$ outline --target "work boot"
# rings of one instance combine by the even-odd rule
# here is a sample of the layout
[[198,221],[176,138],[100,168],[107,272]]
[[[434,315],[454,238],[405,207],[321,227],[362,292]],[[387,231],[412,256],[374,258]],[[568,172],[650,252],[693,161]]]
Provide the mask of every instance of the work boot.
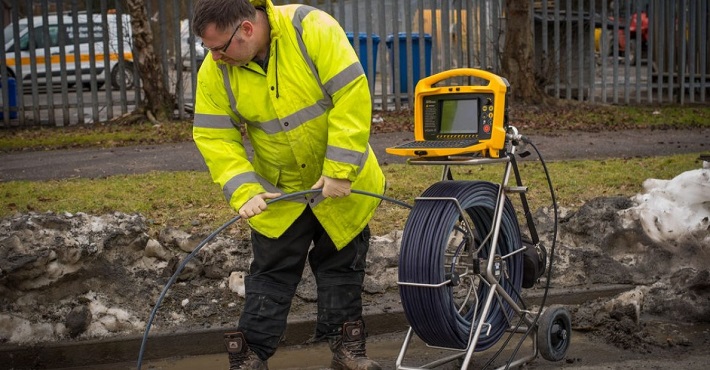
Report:
[[364,326],[362,321],[346,322],[343,326],[342,335],[329,338],[330,349],[333,353],[331,368],[335,370],[380,370],[381,368],[378,363],[368,358],[366,354]]
[[268,370],[267,363],[259,358],[257,354],[250,349],[242,333],[240,332],[234,332],[232,333],[226,333],[224,336],[225,344],[229,358],[229,370]]

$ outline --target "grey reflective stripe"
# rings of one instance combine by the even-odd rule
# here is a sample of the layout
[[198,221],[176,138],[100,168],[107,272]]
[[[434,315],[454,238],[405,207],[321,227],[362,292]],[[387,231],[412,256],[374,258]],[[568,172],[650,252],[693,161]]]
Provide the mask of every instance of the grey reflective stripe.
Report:
[[321,99],[313,105],[303,109],[298,113],[302,116],[302,121],[305,122],[309,121],[318,117],[325,113],[329,107],[329,100]]
[[320,116],[326,112],[326,109],[322,100],[299,111],[280,119],[276,119],[264,122],[259,122],[247,121],[247,124],[252,128],[261,130],[268,134],[274,134],[283,131],[289,131],[301,126],[305,122],[307,122]]
[[305,122],[311,121],[313,119],[320,116],[325,113],[325,109],[318,103],[306,107],[295,113],[283,118],[281,122],[288,123],[288,126],[283,127],[286,131],[292,130],[300,126]]
[[311,206],[309,207],[314,207],[318,205],[321,202],[326,199],[322,194],[321,192],[314,194],[310,201],[309,205]]
[[233,128],[237,125],[230,116],[224,115],[215,115],[207,114],[195,113],[194,118],[194,122],[193,124],[195,127],[221,129]]
[[236,190],[242,185],[248,183],[259,183],[257,176],[255,172],[252,171],[236,175],[229,180],[228,180],[223,187],[223,193],[227,201],[230,202],[232,196]]
[[261,130],[269,134],[274,134],[283,131],[283,128],[280,123],[278,119],[275,119],[264,122],[247,121],[247,124],[252,128]]
[[326,158],[332,160],[336,161],[350,164],[355,165],[360,165],[363,153],[357,151],[336,147],[328,144],[326,154]]
[[297,39],[301,52],[315,77],[322,91],[323,96],[327,101],[327,106],[332,108],[332,98],[323,84],[315,66],[307,51],[307,49],[302,37],[303,30],[302,21],[311,11],[317,10],[317,9],[306,5],[302,5],[297,9],[292,21],[297,37]]
[[[362,170],[369,156],[370,148],[369,144],[364,154],[362,155],[358,152],[351,151],[332,147],[328,146],[328,154],[333,149],[337,151],[346,151],[350,152],[355,153],[360,156],[360,163],[352,163],[359,165],[357,172],[358,175]],[[321,193],[317,193],[312,196],[310,203],[311,208],[316,206],[322,201],[326,198]]]
[[368,142],[368,146],[364,154],[361,158],[361,162],[359,166],[359,168],[357,172],[358,174],[361,172],[365,165],[369,157],[369,155],[371,148],[370,144]]
[[358,166],[358,174],[361,172],[369,156],[370,148],[369,144],[364,153],[361,153],[356,151],[335,147],[330,145],[327,147],[326,156],[327,159],[333,160]]
[[326,89],[331,96],[358,77],[364,74],[364,70],[360,62],[356,62],[351,65],[339,73],[326,83],[325,86]]
[[238,112],[236,99],[233,91],[231,87],[228,70],[228,66],[225,64],[220,64],[219,66],[222,72],[223,77],[223,81],[230,103],[230,107],[232,107],[232,110],[243,123],[248,121]]
[[233,177],[224,185],[223,189],[223,193],[228,202],[232,201],[231,200],[232,194],[242,185],[249,183],[257,183],[261,184],[267,192],[285,193],[275,186],[264,179],[264,178],[253,171],[239,174]]

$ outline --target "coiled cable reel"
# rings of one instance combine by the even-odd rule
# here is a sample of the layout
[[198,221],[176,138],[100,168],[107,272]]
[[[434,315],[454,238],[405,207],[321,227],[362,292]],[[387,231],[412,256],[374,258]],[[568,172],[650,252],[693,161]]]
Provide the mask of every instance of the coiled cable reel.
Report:
[[[416,200],[404,228],[399,263],[399,289],[405,315],[412,329],[423,341],[432,346],[456,349],[466,349],[471,342],[474,327],[482,326],[482,331],[475,345],[475,351],[483,351],[493,346],[509,327],[515,310],[497,294],[496,299],[490,300],[491,281],[482,277],[481,270],[489,267],[482,265],[492,259],[494,282],[516,301],[519,297],[522,281],[522,243],[518,223],[512,203],[505,196],[501,209],[499,233],[495,236],[500,185],[482,181],[442,181],[432,185]],[[463,234],[462,238],[452,244],[452,235]]]

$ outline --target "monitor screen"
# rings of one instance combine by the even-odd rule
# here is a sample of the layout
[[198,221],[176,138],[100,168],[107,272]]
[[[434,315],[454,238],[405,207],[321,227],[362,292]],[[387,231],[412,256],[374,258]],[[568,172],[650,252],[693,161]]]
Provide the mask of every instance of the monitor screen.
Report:
[[441,118],[439,134],[473,134],[478,133],[478,118],[479,114],[478,99],[452,99],[448,100],[441,100]]

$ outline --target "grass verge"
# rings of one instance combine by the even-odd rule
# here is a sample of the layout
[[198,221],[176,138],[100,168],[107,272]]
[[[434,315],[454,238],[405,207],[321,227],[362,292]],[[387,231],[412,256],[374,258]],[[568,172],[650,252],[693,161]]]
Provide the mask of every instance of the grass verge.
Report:
[[[143,214],[149,220],[151,232],[156,232],[167,226],[179,228],[192,233],[208,233],[234,217],[236,213],[228,207],[217,185],[213,184],[207,172],[184,171],[180,172],[154,172],[146,174],[113,176],[99,179],[73,179],[46,181],[13,181],[0,183],[0,217],[31,211],[101,214],[116,212]],[[575,209],[590,199],[601,196],[630,196],[643,192],[643,181],[650,178],[670,179],[683,172],[701,167],[697,153],[662,157],[620,159],[563,161],[547,163],[559,206]],[[383,167],[388,183],[387,196],[410,204],[431,184],[440,180],[441,166],[414,166],[391,164]],[[529,189],[529,199],[533,210],[551,205],[549,190],[541,163],[534,161],[520,162],[521,175]],[[393,230],[402,230],[409,212],[406,208],[387,202],[383,202],[371,224],[373,235],[383,235]],[[480,180],[499,182],[502,174],[502,165],[462,166],[452,168],[455,179]],[[237,221],[227,232],[246,236],[245,223]]]
[[[557,106],[546,106],[511,105],[509,116],[511,124],[526,132],[536,131],[545,132],[560,130],[607,131],[612,130],[650,128],[661,129],[671,128],[686,129],[701,127],[710,127],[710,105],[681,105],[621,106],[595,104],[561,103]],[[145,120],[137,123],[127,124],[111,122],[92,125],[51,128],[44,127],[21,129],[0,130],[0,152],[27,150],[47,150],[71,148],[100,147],[105,148],[132,145],[183,142],[192,140],[191,133],[191,120],[177,121],[154,125]],[[372,132],[394,132],[412,130],[413,122],[413,113],[407,109],[398,111],[373,111],[375,122],[372,126]]]

